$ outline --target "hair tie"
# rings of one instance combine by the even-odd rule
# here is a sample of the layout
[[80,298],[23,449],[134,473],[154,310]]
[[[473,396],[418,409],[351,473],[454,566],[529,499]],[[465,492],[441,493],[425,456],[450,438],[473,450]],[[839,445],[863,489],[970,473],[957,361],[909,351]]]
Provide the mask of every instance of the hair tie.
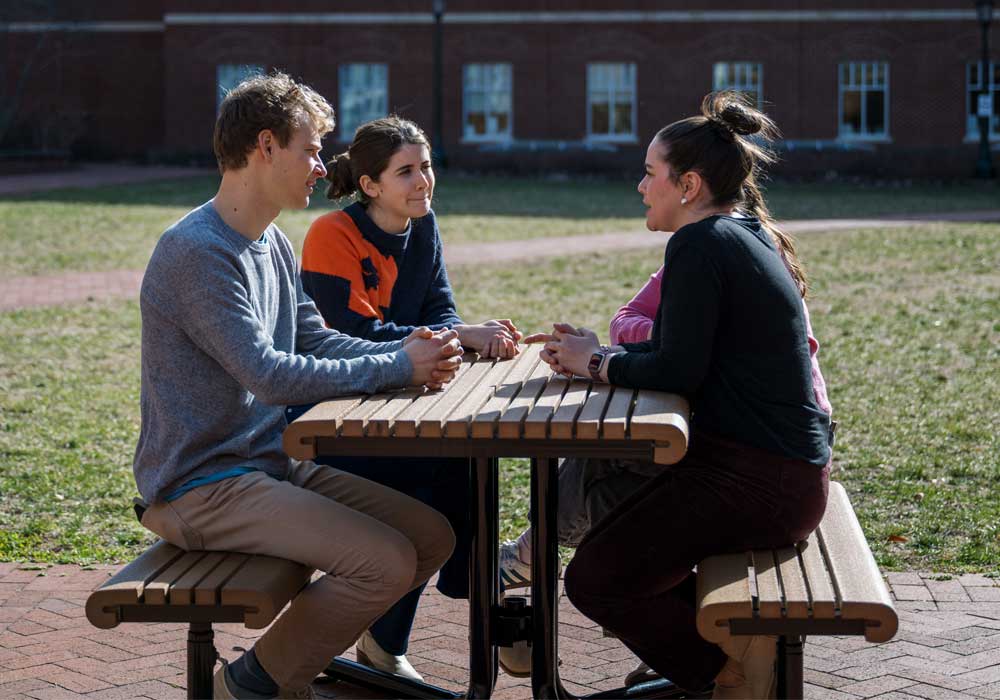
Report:
[[708,117],[708,121],[725,140],[731,143],[735,142],[736,137],[736,133],[733,127],[722,119],[712,116],[714,117]]

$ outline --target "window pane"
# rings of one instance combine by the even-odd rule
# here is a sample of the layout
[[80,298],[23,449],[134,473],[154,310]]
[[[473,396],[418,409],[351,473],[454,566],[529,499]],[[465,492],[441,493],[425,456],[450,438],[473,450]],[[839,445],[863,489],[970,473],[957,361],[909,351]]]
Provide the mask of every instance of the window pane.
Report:
[[614,133],[618,135],[630,135],[632,132],[632,107],[631,103],[622,103],[620,102],[615,104],[614,119]]
[[722,63],[715,63],[713,69],[713,90],[720,90],[724,89],[729,85],[728,76],[728,64]]
[[466,120],[466,136],[481,136],[486,134],[486,123],[485,114],[481,112],[468,112]]
[[1000,88],[1000,62],[995,62],[991,64],[992,69],[992,73],[990,87],[996,89]]
[[992,116],[991,121],[991,135],[997,135],[1000,131],[1000,90],[998,90],[993,92]]
[[479,89],[482,85],[482,64],[470,64],[465,66],[465,85],[467,89]]
[[858,91],[845,91],[843,94],[843,112],[841,116],[841,122],[844,133],[849,134],[856,134],[861,133],[861,93]]
[[610,133],[609,115],[609,111],[607,103],[595,103],[591,105],[591,133],[597,135],[606,135]]
[[607,64],[588,64],[588,89],[591,91],[607,91],[609,82],[607,72]]
[[872,90],[865,94],[867,126],[866,133],[870,135],[883,135],[886,131],[884,108],[885,104],[885,93],[881,90]]
[[252,75],[263,73],[263,66],[250,64],[219,64],[216,69],[217,74],[216,78],[217,88],[217,109],[228,92],[234,88],[246,78]]

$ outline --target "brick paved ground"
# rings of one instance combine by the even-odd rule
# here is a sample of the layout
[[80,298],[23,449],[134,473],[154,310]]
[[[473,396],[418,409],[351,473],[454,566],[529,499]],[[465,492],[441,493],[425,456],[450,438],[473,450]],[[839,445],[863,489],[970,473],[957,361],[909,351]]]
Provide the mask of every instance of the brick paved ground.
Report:
[[[91,590],[109,577],[116,567],[100,566],[88,571],[72,565],[41,569],[4,562],[0,566],[0,699],[68,700],[72,698],[183,698],[186,629],[180,624],[123,625],[113,630],[95,630],[84,618],[83,603]],[[806,644],[806,698],[855,700],[859,698],[949,700],[960,698],[1000,699],[1000,586],[996,580],[974,575],[951,578],[912,573],[891,573],[887,576],[899,609],[901,628],[893,642],[873,646],[858,638],[814,637]],[[449,600],[430,590],[424,595],[411,641],[409,657],[417,669],[430,681],[459,691],[467,681],[466,603]],[[561,602],[560,652],[562,677],[571,691],[585,693],[617,687],[636,659],[614,639],[603,638],[600,630],[572,608],[564,598]],[[234,647],[248,648],[257,635],[237,625],[218,625],[216,640],[220,653],[230,660],[239,654]],[[495,696],[504,700],[526,700],[532,694],[526,681],[501,675]],[[370,698],[379,696],[348,685],[316,683],[318,694],[333,697]]]

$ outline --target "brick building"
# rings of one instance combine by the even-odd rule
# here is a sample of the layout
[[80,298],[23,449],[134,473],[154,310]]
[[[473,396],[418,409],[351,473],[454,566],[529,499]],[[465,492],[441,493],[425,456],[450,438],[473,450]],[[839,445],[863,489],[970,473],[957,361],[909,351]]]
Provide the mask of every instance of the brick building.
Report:
[[[660,126],[697,111],[703,94],[717,87],[734,87],[751,93],[782,128],[783,172],[935,176],[964,176],[972,172],[979,135],[973,113],[979,91],[980,30],[972,0],[448,0],[443,17],[442,144],[451,164],[469,168],[638,169],[647,141]],[[69,152],[78,157],[168,160],[211,158],[210,134],[220,90],[251,70],[279,67],[313,85],[335,105],[340,125],[326,145],[335,149],[360,121],[392,111],[414,119],[432,133],[434,0],[285,0],[280,3],[251,0],[109,0],[87,3],[70,0],[24,0],[0,11],[0,148],[6,153]],[[986,76],[994,110],[991,125],[994,147],[1000,146],[1000,59]],[[994,21],[991,42],[1000,55],[1000,21]]]

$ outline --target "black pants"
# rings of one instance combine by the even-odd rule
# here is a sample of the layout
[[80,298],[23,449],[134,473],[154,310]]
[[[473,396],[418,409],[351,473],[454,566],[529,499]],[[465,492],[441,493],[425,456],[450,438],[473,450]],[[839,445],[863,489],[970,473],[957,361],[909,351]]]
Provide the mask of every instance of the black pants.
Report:
[[686,690],[697,691],[708,686],[725,664],[725,656],[719,647],[702,639],[696,629],[695,577],[692,570],[700,560],[712,555],[787,546],[803,539],[819,524],[826,506],[829,467],[820,467],[696,432],[685,459],[655,477],[598,523],[584,539],[566,571],[565,586],[568,597],[583,614],[616,634],[642,661]]

